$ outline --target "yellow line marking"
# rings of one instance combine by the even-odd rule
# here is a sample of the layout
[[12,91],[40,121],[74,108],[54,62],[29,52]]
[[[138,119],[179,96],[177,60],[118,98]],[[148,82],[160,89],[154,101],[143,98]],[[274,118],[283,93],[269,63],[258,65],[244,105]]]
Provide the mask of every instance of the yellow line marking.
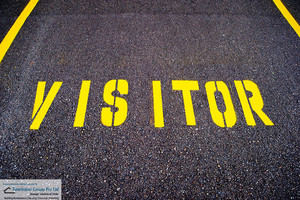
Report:
[[153,89],[153,97],[154,115],[154,124],[156,128],[159,128],[164,127],[164,121],[163,110],[162,97],[161,86],[161,82],[159,81],[152,81]]
[[32,115],[32,119],[34,119],[35,116],[39,109],[43,103],[44,99],[44,95],[45,91],[46,83],[45,81],[40,81],[42,82],[38,82],[37,90],[36,95],[33,111]]
[[[59,90],[63,82],[54,82],[44,101],[40,107],[30,127],[30,129],[34,129],[35,130],[39,129],[39,128],[47,113],[49,109]],[[38,88],[36,96],[44,96],[44,94],[43,93],[39,93],[45,91],[44,89],[39,89]],[[45,86],[44,82],[40,82],[39,84],[41,84],[40,88]],[[38,98],[35,99],[43,99],[40,97]],[[35,102],[35,104],[37,103],[40,104],[40,102]],[[34,105],[34,107],[38,107],[36,106],[38,105]],[[39,88],[39,86],[37,87]]]
[[90,88],[90,85],[91,81],[89,80],[84,80],[83,79],[82,84],[79,97],[77,110],[76,112],[74,124],[74,127],[82,127],[84,126],[84,122],[85,118],[87,105],[88,101],[89,92]]
[[300,27],[296,20],[293,17],[286,8],[281,1],[282,0],[273,0],[273,1],[282,14],[298,35],[300,38]]
[[192,100],[191,91],[199,90],[199,88],[198,81],[196,81],[190,80],[192,81],[184,80],[172,80],[172,86],[173,90],[181,90],[182,92],[184,106],[185,110],[186,118],[186,124],[189,125],[193,126],[196,125],[196,121],[195,118],[193,105]]
[[0,64],[7,51],[11,45],[19,31],[30,14],[38,2],[40,0],[30,0],[30,1],[24,9],[13,25],[4,38],[0,45]]

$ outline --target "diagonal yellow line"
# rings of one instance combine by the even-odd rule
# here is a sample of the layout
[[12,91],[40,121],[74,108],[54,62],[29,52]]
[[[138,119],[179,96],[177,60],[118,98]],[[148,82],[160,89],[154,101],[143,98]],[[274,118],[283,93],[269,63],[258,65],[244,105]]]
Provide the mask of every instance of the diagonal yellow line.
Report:
[[281,1],[282,0],[273,0],[273,1],[282,14],[286,19],[288,22],[298,35],[300,38],[300,27],[298,23],[297,22],[286,8]]
[[4,38],[0,45],[0,64],[7,51],[11,45],[19,31],[30,14],[38,2],[40,0],[30,0],[30,1],[24,9],[13,25]]

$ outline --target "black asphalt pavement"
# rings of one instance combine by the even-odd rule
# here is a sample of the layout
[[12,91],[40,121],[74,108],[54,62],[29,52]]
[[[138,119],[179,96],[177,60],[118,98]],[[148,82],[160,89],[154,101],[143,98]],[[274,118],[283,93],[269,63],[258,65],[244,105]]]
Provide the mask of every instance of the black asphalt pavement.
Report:
[[[40,0],[26,21],[0,64],[0,179],[62,179],[62,199],[300,199],[299,141],[300,137],[300,38],[272,1],[249,0],[165,0],[143,1],[90,0],[86,1]],[[121,114],[122,108],[114,109],[104,97],[104,88],[110,80],[118,80],[117,85],[121,87],[122,79],[128,82],[128,93],[114,92],[113,105],[123,98],[127,103],[126,121],[118,126],[108,126],[102,121],[108,119],[102,108],[109,107]],[[46,115],[37,130],[31,129],[33,121],[32,117],[38,82],[46,82],[44,101],[55,82],[63,82]],[[29,0],[11,0],[0,3],[0,36],[2,40]],[[190,91],[196,126],[187,123],[183,90],[174,90],[174,80],[187,80],[183,84],[194,82],[199,88]],[[83,80],[90,80],[90,86],[84,123],[84,127],[73,127]],[[154,92],[152,81],[160,81],[162,98],[164,127],[160,128],[155,125]],[[249,125],[244,114],[244,105],[238,92],[237,81],[242,81],[247,103],[251,105],[255,126]],[[225,127],[221,127],[213,119],[212,102],[209,98],[209,83],[217,87],[218,92],[213,92],[221,117],[225,119]],[[254,109],[260,105],[254,98],[258,97],[250,87],[250,81],[258,87],[263,103],[262,111],[274,125],[268,125]],[[225,115],[231,109],[226,101],[226,90],[230,94],[236,120],[231,128]],[[282,1],[300,23],[300,2]],[[113,121],[118,120],[120,115],[114,114]],[[222,94],[221,85],[222,81],[226,86]]]

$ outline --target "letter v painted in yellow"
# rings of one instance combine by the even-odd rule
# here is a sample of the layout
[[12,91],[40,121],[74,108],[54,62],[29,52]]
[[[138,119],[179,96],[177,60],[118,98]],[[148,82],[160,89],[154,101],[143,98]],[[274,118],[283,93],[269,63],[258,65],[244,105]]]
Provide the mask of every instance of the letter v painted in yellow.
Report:
[[33,109],[32,118],[33,119],[30,129],[37,130],[38,130],[42,122],[50,107],[60,88],[62,84],[62,82],[54,82],[49,92],[44,101],[43,101],[46,83],[47,82],[38,82],[35,101]]

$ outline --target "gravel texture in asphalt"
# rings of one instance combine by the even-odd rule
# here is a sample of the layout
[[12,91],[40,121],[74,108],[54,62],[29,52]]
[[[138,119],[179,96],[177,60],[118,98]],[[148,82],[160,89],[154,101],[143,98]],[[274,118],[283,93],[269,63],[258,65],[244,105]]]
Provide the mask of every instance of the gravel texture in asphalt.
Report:
[[[300,199],[299,147],[300,85],[300,39],[272,1],[249,0],[198,0],[182,1],[178,0],[130,1],[92,0],[86,1],[40,0],[20,31],[0,65],[0,179],[62,179],[62,199],[216,199]],[[237,119],[233,127],[219,127],[212,119],[205,86],[208,81],[223,81],[229,90]],[[111,106],[103,99],[105,83],[115,79],[125,79],[128,83],[128,94],[112,93],[126,100],[128,109],[126,121],[122,125],[113,127],[104,126],[101,120],[102,108]],[[256,126],[248,126],[234,80],[251,80],[258,86],[264,105],[262,110],[275,125],[267,126],[253,110]],[[45,98],[55,80],[63,83],[38,130],[30,130],[38,81],[46,81]],[[172,80],[192,80],[198,82],[199,90],[190,91],[196,123],[195,127],[187,125],[183,97],[183,93],[172,89]],[[1,2],[0,35],[2,39],[19,14],[29,1],[12,0]],[[91,80],[84,127],[73,127],[82,80]],[[156,129],[154,121],[153,94],[152,83],[155,79],[161,81],[164,127]],[[299,2],[283,1],[294,16],[299,19]],[[221,92],[215,92],[218,109],[223,113],[228,110]],[[251,92],[246,92],[248,99],[252,96]]]

